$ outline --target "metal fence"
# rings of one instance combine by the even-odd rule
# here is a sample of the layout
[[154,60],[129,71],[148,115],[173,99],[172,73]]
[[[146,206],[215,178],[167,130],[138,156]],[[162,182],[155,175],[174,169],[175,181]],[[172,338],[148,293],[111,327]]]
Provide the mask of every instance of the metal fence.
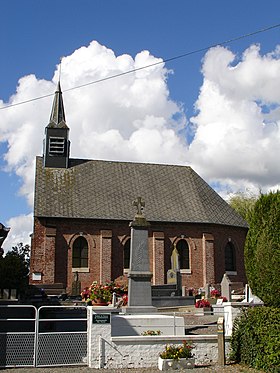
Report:
[[70,365],[87,365],[87,311],[86,307],[80,306],[42,306],[38,310],[33,306],[10,305],[6,306],[0,306],[0,367],[30,366],[34,367]]
[[36,329],[37,309],[33,306],[6,305],[8,306],[0,306],[0,367],[23,366],[34,366],[35,362],[35,353]]
[[[9,305],[5,306],[0,306],[0,367],[40,367],[74,365],[88,365],[87,348],[88,339],[87,320],[87,307],[83,306],[43,306],[38,309],[30,305]],[[174,322],[168,330],[168,335],[177,335],[179,330],[181,335],[182,328],[186,336],[212,335],[217,333],[217,321],[219,316],[227,316],[222,312],[216,312],[208,311],[201,313],[200,309],[193,312],[184,311],[182,312],[170,312],[163,310],[158,314],[174,317]],[[130,331],[123,331],[123,326],[118,324],[118,335],[145,335],[151,328],[157,330],[163,330],[163,338],[166,333],[165,326],[160,319],[153,321],[153,326],[147,324],[139,326],[138,324],[130,326]],[[180,324],[177,325],[179,318],[181,318]],[[136,332],[131,334],[131,329]]]

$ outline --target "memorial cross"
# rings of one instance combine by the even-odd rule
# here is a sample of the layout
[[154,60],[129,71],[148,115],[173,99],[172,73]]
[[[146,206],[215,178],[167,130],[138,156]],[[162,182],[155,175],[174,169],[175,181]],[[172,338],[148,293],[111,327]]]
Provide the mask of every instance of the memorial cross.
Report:
[[137,197],[137,201],[136,199],[133,203],[133,206],[137,207],[137,215],[143,215],[143,208],[145,207],[145,203],[143,199],[142,201],[142,197]]

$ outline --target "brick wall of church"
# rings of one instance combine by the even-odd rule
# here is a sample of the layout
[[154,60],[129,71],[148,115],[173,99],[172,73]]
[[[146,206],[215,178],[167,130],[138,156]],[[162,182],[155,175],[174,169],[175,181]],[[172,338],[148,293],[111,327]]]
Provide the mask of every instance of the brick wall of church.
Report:
[[[130,235],[129,222],[115,221],[95,221],[79,219],[39,219],[35,218],[31,260],[31,275],[30,282],[38,285],[51,282],[64,284],[69,294],[72,290],[72,283],[75,274],[72,269],[72,249],[74,240],[81,235],[87,239],[89,250],[89,264],[88,269],[78,273],[82,288],[90,285],[94,280],[99,282],[115,279],[123,274],[123,244]],[[230,239],[236,248],[237,256],[237,272],[236,281],[246,282],[244,267],[243,250],[246,234],[246,229],[232,227],[200,224],[152,223],[149,229],[149,252],[151,264],[149,269],[154,273],[153,284],[160,284],[165,283],[167,279],[166,275],[171,266],[172,245],[180,239],[187,240],[190,252],[190,265],[191,273],[182,273],[182,284],[188,288],[199,288],[210,282],[219,283],[224,273],[225,263],[224,247]],[[42,281],[32,281],[32,272],[43,272]]]

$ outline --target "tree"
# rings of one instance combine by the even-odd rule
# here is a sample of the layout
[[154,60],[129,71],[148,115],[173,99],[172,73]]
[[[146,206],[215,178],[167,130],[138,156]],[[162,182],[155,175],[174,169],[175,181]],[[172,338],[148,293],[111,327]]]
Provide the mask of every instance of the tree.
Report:
[[245,264],[246,272],[249,284],[252,289],[253,293],[263,300],[266,305],[271,306],[280,307],[280,278],[279,274],[280,260],[280,190],[274,193],[262,194],[255,204],[253,212],[250,221],[250,228],[246,240],[244,253],[245,259]]
[[6,253],[5,257],[0,259],[0,289],[16,289],[21,293],[28,285],[29,263],[30,249],[29,245],[24,245],[20,242],[19,244]]
[[251,219],[255,204],[258,198],[259,197],[253,194],[240,192],[230,197],[229,202],[230,206],[236,210],[249,224]]

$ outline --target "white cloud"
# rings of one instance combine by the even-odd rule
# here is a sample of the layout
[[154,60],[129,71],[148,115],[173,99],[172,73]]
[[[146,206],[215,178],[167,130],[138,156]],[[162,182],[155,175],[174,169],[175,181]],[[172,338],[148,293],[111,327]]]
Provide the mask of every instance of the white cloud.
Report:
[[[70,128],[71,157],[82,158],[156,162],[169,163],[187,163],[186,143],[179,135],[179,131],[187,124],[181,106],[170,99],[167,83],[168,71],[162,63],[157,65],[96,84],[77,89],[66,91],[74,87],[156,63],[163,61],[153,56],[146,50],[137,54],[134,59],[130,55],[115,56],[113,51],[94,41],[87,47],[81,47],[72,54],[62,58],[61,79],[67,123]],[[49,120],[53,96],[30,103],[14,107],[1,111],[0,139],[7,142],[8,148],[5,157],[7,171],[16,173],[23,181],[20,194],[26,197],[32,210],[34,182],[34,160],[36,155],[41,155],[45,128]],[[23,77],[19,80],[16,92],[10,99],[9,103],[14,104],[35,97],[43,96],[55,92],[59,71],[58,65],[51,81],[39,80],[33,75]],[[18,224],[15,220],[11,220],[10,225]],[[0,106],[5,105],[0,100]],[[19,217],[21,223],[24,217]]]
[[194,168],[208,179],[218,181],[235,191],[246,188],[267,190],[278,184],[280,175],[278,163],[280,156],[280,132],[279,127],[280,117],[279,113],[280,97],[279,87],[280,81],[280,63],[278,49],[274,52],[261,57],[259,46],[254,45],[247,49],[239,62],[233,53],[222,47],[212,48],[205,56],[202,71],[204,79],[196,105],[198,112],[191,120],[195,127],[195,135],[189,149],[189,157]]
[[31,245],[31,240],[30,236],[31,232],[32,234],[33,214],[31,213],[27,215],[22,215],[15,217],[10,218],[5,226],[9,227],[11,228],[5,241],[4,240],[3,248],[5,252],[9,251],[15,246],[20,243],[27,244]]
[[[162,61],[146,51],[139,52],[134,59],[130,55],[115,56],[113,51],[94,41],[89,46],[80,48],[70,55],[63,58],[61,77],[67,124],[70,128],[71,156],[81,158],[120,160],[176,164],[190,164],[205,179],[212,182],[221,195],[246,188],[256,191],[279,186],[280,133],[279,129],[280,117],[280,46],[265,56],[261,55],[259,46],[250,46],[239,59],[229,50],[222,47],[212,48],[204,57],[202,69],[203,81],[196,104],[197,113],[192,117],[193,141],[188,145],[184,137],[187,121],[181,106],[170,98],[167,85],[169,71],[161,64],[113,79],[74,90],[67,89]],[[1,111],[0,139],[7,142],[8,149],[5,155],[7,171],[16,173],[22,180],[21,194],[26,197],[32,210],[34,181],[34,157],[41,154],[45,128],[49,119],[53,97],[48,98]],[[55,92],[59,71],[57,66],[52,81],[38,80],[33,74],[20,79],[15,94],[9,99],[11,104]],[[28,239],[31,225],[31,215],[24,217],[12,218],[9,223],[13,232],[20,232],[21,226],[26,225],[22,231]],[[13,237],[11,232],[5,246],[14,239],[20,241],[18,233]]]

